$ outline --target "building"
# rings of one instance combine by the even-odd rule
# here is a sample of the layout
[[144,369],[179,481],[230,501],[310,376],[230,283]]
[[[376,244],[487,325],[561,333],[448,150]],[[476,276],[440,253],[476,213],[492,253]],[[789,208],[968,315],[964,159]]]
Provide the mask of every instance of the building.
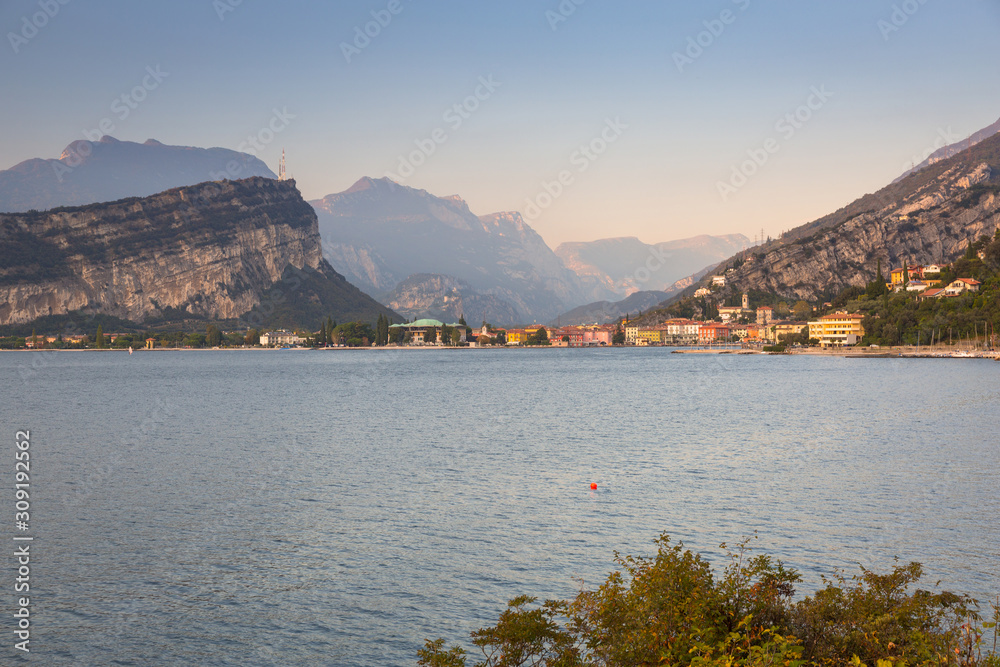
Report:
[[712,276],[711,280],[713,286],[717,286],[724,287],[726,283],[726,279],[724,275],[715,275],[717,276]]
[[293,332],[285,331],[282,330],[261,334],[260,339],[260,344],[264,346],[286,346],[299,344],[301,340],[299,336]]
[[425,318],[426,319],[419,319],[411,323],[395,324],[389,326],[390,333],[400,330],[404,332],[404,340],[406,340],[406,334],[409,334],[409,344],[419,345],[423,344],[425,335],[432,329],[436,331],[438,335],[434,344],[441,344],[440,335],[441,327],[448,326],[458,331],[460,335],[459,342],[467,342],[467,330],[466,326],[459,323],[455,323],[446,325],[438,320]]
[[921,292],[917,297],[919,301],[923,301],[932,298],[938,298],[943,296],[944,290],[943,288],[933,288],[931,289],[927,289]]
[[819,340],[821,347],[852,345],[856,345],[864,334],[862,324],[863,316],[859,314],[852,314],[840,312],[821,316],[819,319],[808,323],[810,338]]
[[774,319],[774,311],[772,307],[768,306],[761,306],[756,309],[756,323],[762,325],[769,325]]
[[961,279],[961,278],[954,281],[944,288],[944,296],[956,296],[966,291],[973,292],[978,292],[981,285],[979,281],[972,279]]
[[922,280],[911,280],[906,286],[906,291],[917,292],[921,292],[929,288],[930,284]]
[[624,324],[625,344],[628,345],[632,345],[636,344],[637,336],[639,330],[639,326],[634,324]]
[[[890,274],[891,284],[894,289],[903,284],[904,280],[904,270],[901,266],[900,268],[892,269]],[[906,270],[908,274],[908,280],[920,279],[922,278],[925,267],[921,265],[916,265],[914,266],[907,266]]]
[[718,308],[719,316],[723,323],[726,323],[738,320],[745,315],[748,316],[752,315],[752,311],[747,310],[742,307],[730,307],[724,306]]
[[702,287],[697,289],[694,293],[694,297],[698,298],[710,295],[712,291],[706,287]]
[[660,328],[654,328],[652,329],[640,329],[636,332],[635,341],[635,345],[662,345],[664,341],[664,331]]
[[699,344],[708,344],[720,342],[729,342],[731,331],[729,325],[716,323],[704,323],[699,330]]
[[808,323],[804,321],[783,320],[772,323],[767,329],[767,339],[777,342],[781,342],[783,336],[798,334],[802,334],[804,329],[808,335]]

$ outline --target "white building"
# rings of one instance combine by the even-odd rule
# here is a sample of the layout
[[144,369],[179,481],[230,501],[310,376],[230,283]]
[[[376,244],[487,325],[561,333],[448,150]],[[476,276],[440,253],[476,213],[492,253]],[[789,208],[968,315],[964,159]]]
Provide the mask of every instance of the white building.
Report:
[[285,331],[266,332],[260,336],[260,344],[264,346],[275,345],[298,345],[301,341],[299,336],[293,332]]

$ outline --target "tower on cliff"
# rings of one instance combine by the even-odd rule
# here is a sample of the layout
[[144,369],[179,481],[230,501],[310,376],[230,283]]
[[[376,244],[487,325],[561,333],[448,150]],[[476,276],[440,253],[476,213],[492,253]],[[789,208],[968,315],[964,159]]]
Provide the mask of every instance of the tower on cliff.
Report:
[[283,148],[279,165],[278,176],[278,180],[282,181],[286,180],[285,153]]

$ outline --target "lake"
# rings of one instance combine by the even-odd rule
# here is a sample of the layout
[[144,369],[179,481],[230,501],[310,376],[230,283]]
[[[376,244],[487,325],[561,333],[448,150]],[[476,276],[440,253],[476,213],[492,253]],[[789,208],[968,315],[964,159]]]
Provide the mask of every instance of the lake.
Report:
[[[466,641],[469,631],[493,622],[508,599],[520,594],[565,598],[598,584],[612,568],[613,551],[649,556],[661,531],[721,563],[719,544],[759,532],[755,547],[802,571],[801,594],[812,593],[835,568],[890,568],[894,557],[925,563],[925,582],[986,598],[1000,592],[1000,433],[1000,363],[969,359],[853,359],[800,356],[677,355],[663,348],[575,350],[399,350],[2,353],[0,400],[8,445],[3,485],[12,488],[15,430],[31,429],[32,638],[28,663],[81,665],[413,665],[424,638]],[[3,625],[12,631],[14,559],[7,557]]]

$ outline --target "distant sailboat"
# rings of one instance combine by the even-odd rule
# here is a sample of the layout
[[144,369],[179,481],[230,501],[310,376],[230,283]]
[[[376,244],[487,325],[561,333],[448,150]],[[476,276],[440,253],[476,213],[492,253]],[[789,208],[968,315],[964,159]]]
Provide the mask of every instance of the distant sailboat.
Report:
[[128,349],[130,356],[133,352],[133,347],[131,346],[130,345]]

